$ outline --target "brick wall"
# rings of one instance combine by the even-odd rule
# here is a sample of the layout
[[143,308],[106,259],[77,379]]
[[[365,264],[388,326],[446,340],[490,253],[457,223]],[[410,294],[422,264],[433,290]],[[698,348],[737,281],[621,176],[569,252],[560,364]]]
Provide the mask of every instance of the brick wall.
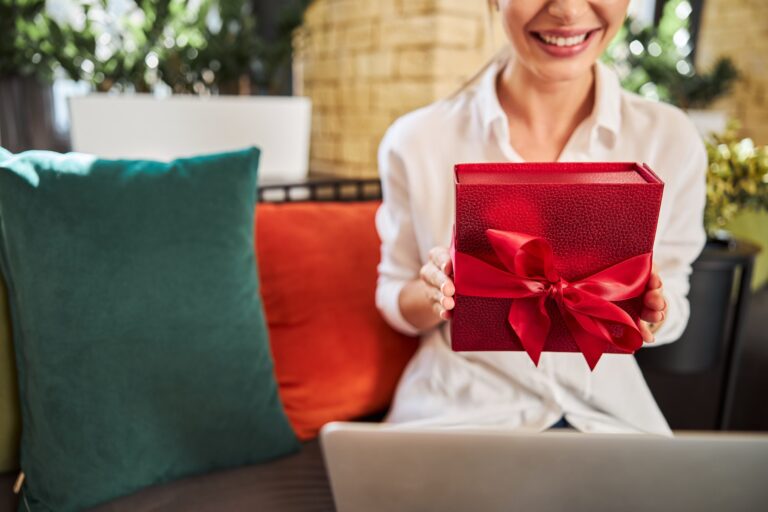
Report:
[[705,0],[702,16],[701,29],[697,51],[697,66],[703,66],[705,70],[720,56],[730,56],[743,75],[728,97],[717,101],[713,108],[723,108],[743,123],[744,135],[752,137],[757,144],[768,144],[768,10],[766,0]]
[[[297,91],[313,99],[313,113],[310,166],[312,173],[351,177],[377,176],[376,151],[386,128],[400,115],[448,95],[479,69],[493,51],[493,43],[489,36],[486,0],[315,0],[307,11],[304,26],[296,35],[295,86]],[[503,42],[499,27],[495,31],[497,41]]]
[[[376,152],[385,129],[400,115],[448,95],[476,71],[505,40],[497,15],[493,41],[490,36],[486,0],[315,0],[307,11],[304,26],[296,34],[295,91],[313,98],[313,113],[310,168],[312,173],[351,177],[368,177],[377,175]],[[745,134],[761,144],[768,144],[768,17],[764,9],[766,0],[705,0],[696,64],[706,68],[720,55],[730,55],[745,76],[730,96],[717,102],[715,108],[724,108],[743,122]]]

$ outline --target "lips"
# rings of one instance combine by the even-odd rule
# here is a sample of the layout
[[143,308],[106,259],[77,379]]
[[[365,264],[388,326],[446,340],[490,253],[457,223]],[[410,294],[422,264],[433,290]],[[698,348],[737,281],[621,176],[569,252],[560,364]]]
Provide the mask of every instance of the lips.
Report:
[[572,56],[581,52],[588,47],[595,34],[601,29],[595,28],[593,29],[582,29],[535,31],[530,32],[533,38],[543,50],[553,56],[562,57]]

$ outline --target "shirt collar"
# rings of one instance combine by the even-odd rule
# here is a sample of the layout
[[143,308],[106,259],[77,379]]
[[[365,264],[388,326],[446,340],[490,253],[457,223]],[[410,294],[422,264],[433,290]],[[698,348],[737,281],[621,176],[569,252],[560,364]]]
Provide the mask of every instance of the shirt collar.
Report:
[[478,85],[478,92],[477,99],[483,131],[486,135],[492,133],[493,126],[498,122],[507,119],[502,109],[496,91],[496,79],[502,67],[500,62],[494,61],[488,68],[482,76]]
[[594,126],[602,128],[612,134],[614,142],[618,137],[621,125],[621,98],[622,88],[618,77],[614,70],[601,61],[597,61],[595,74],[596,80],[595,101],[595,105],[591,116],[594,122]]
[[[593,134],[598,129],[603,129],[612,135],[612,142],[615,142],[619,132],[621,123],[621,87],[618,77],[614,71],[605,64],[599,61],[595,65],[595,104],[587,122],[591,124],[591,130]],[[506,121],[506,116],[500,104],[496,91],[496,79],[503,66],[502,62],[493,62],[482,76],[478,85],[479,93],[477,98],[483,130],[486,135],[491,133],[495,124]],[[502,131],[506,134],[506,128]]]

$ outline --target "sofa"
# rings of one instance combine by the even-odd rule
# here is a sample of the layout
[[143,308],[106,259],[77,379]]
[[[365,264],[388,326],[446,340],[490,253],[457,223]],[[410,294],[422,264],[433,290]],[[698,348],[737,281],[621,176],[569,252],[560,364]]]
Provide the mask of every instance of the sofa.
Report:
[[[382,194],[378,180],[338,180],[328,179],[293,185],[265,185],[260,187],[255,236],[265,308],[280,394],[292,425],[302,444],[298,453],[261,464],[235,468],[189,477],[142,490],[96,507],[97,511],[186,511],[231,510],[334,511],[329,483],[316,436],[320,425],[331,420],[379,421],[384,416],[399,376],[416,347],[417,341],[392,331],[379,316],[373,303],[379,247],[374,224],[374,215]],[[688,379],[685,373],[650,359],[644,366],[657,399],[673,408],[680,384]],[[13,471],[0,475],[0,512],[18,508],[18,498],[10,491],[17,474]],[[322,293],[330,305],[348,312],[344,323],[332,316],[317,323],[319,305],[311,305],[306,297]],[[718,349],[731,356],[733,338],[717,339]],[[722,380],[722,363],[717,355],[717,378]],[[344,352],[351,340],[355,341],[355,352]],[[687,349],[683,342],[676,349],[673,343],[667,350]],[[295,282],[297,273],[310,282]],[[290,253],[302,255],[296,260],[286,256]],[[698,428],[718,428],[701,424]],[[324,333],[313,332],[320,326]],[[344,287],[332,285],[344,281]],[[306,394],[308,386],[315,392]]]
[[[382,419],[402,370],[415,350],[418,341],[391,330],[375,309],[374,296],[379,249],[374,218],[381,192],[377,180],[314,180],[310,186],[260,186],[256,216],[255,241],[263,301],[280,395],[292,427],[302,444],[300,452],[265,464],[236,468],[201,476],[195,476],[142,491],[100,506],[96,510],[333,510],[333,503],[316,436],[320,425],[333,419]],[[15,510],[19,499],[10,491],[17,474],[6,467],[0,478],[0,510]],[[1,441],[17,443],[18,425],[14,427]],[[336,315],[323,313],[345,311],[348,320],[339,323]],[[313,294],[324,294],[324,304],[308,300]],[[334,291],[334,284],[345,279],[349,284]],[[295,277],[312,275],[309,284]],[[7,339],[10,331],[7,325],[0,325]],[[301,254],[301,258],[287,258],[290,253]],[[345,251],[333,251],[343,245]]]

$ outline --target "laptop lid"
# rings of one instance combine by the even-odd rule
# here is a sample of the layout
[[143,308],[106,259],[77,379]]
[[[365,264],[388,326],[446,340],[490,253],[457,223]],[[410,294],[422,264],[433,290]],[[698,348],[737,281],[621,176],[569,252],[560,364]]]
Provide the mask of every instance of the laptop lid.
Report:
[[682,433],[673,438],[644,435],[610,434],[586,434],[575,432],[514,433],[508,430],[456,428],[447,429],[425,428],[418,429],[372,424],[331,423],[321,431],[321,443],[338,512],[431,511],[534,511],[538,512],[613,511],[746,511],[768,510],[768,436],[703,433]]

